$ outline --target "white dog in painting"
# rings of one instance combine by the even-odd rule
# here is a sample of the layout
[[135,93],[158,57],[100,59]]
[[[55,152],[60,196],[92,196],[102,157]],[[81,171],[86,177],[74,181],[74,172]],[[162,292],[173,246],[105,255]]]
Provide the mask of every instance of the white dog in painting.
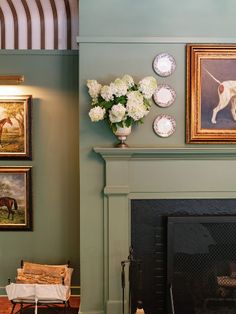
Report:
[[219,111],[223,110],[231,101],[231,111],[233,119],[236,121],[236,81],[227,81],[221,82],[218,80],[209,72],[204,68],[205,71],[219,84],[218,88],[218,92],[219,100],[218,104],[213,110],[211,121],[214,124],[216,124],[216,117]]

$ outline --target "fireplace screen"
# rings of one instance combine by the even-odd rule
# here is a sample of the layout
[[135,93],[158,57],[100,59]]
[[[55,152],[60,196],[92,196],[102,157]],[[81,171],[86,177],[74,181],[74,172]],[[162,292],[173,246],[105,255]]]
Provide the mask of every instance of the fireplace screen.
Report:
[[169,302],[170,307],[169,312],[175,314],[198,314],[202,313],[211,314],[230,314],[236,312],[236,216],[187,216],[185,217],[168,217],[167,233],[167,276],[169,295]]

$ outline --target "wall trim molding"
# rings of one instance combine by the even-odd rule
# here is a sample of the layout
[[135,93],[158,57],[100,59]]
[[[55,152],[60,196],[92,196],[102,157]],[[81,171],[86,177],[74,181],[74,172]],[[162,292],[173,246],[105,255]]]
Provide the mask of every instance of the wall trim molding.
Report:
[[61,55],[72,56],[79,55],[79,50],[7,50],[3,49],[5,50],[0,50],[0,54],[1,56],[5,55],[9,56],[10,55],[27,55],[41,55],[39,56],[45,55],[54,56]]
[[143,44],[141,43],[148,44],[176,44],[197,43],[223,43],[221,44],[230,43],[236,43],[236,37],[127,37],[129,36],[123,37],[112,37],[106,36],[102,37],[98,36],[78,36],[76,37],[77,43],[111,43],[118,44],[122,43],[131,44]]

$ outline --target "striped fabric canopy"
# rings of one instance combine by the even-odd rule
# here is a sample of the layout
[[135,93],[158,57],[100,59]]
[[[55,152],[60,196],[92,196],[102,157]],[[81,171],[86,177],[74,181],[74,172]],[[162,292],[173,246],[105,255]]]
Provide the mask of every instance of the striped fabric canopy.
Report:
[[0,0],[0,49],[70,49],[77,49],[76,38],[78,34],[78,0]]

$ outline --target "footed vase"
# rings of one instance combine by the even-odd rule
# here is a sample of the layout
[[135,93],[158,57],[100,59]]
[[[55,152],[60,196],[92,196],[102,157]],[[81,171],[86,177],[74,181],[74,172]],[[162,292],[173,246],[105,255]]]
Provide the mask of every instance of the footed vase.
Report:
[[120,142],[114,146],[116,147],[123,148],[128,147],[127,143],[126,145],[126,140],[128,136],[129,134],[130,136],[131,130],[131,126],[127,127],[117,127],[117,130],[113,133],[116,135]]

